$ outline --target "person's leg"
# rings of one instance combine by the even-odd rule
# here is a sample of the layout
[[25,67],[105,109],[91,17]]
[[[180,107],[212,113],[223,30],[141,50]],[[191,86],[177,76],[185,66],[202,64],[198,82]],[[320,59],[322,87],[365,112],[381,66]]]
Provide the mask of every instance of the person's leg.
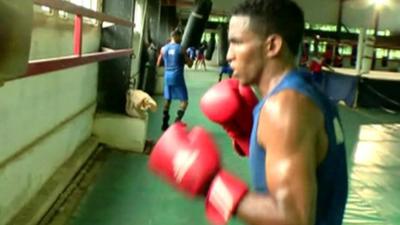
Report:
[[188,105],[188,101],[186,99],[185,101],[181,101],[180,106],[177,112],[177,116],[176,117],[175,122],[181,121],[183,117],[185,112]]
[[171,103],[171,100],[166,99],[164,104],[163,113],[163,117],[162,126],[161,128],[164,132],[169,126],[169,118],[170,120],[169,111]]
[[171,86],[164,83],[164,98],[165,100],[163,110],[163,115],[162,124],[161,128],[163,132],[164,131],[169,127],[169,121],[170,117],[169,114],[169,110],[171,103],[172,95],[171,90]]
[[202,63],[204,67],[204,71],[206,71],[206,67],[205,58],[203,58]]
[[222,71],[219,75],[219,79],[218,81],[219,83],[222,79],[223,72],[222,74]]
[[186,109],[188,105],[188,95],[187,88],[185,84],[181,85],[176,88],[177,97],[179,98],[180,102],[180,106],[177,112],[176,119],[175,117],[175,122],[181,121],[185,113]]

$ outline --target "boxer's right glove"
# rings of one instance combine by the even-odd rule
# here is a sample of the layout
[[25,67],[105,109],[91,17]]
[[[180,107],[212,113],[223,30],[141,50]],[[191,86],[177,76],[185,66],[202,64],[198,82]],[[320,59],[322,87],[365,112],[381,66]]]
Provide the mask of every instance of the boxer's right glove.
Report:
[[203,96],[200,102],[200,107],[204,114],[212,121],[221,125],[232,139],[234,148],[240,156],[248,156],[249,152],[249,142],[252,128],[253,118],[252,111],[257,104],[258,100],[252,89],[249,87],[240,85],[238,79],[226,79],[210,88]]
[[149,160],[149,166],[151,170],[185,193],[190,196],[206,196],[206,214],[208,219],[215,225],[225,224],[234,212],[242,198],[247,192],[248,189],[246,184],[225,171],[220,169],[220,162],[216,144],[210,135],[202,127],[195,127],[189,132],[183,123],[176,123],[165,131],[154,147]]

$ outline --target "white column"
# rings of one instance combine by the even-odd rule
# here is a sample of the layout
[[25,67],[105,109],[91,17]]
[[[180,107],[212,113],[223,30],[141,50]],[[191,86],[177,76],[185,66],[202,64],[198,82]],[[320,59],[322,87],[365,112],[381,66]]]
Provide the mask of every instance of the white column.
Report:
[[371,70],[372,62],[374,54],[374,50],[375,38],[374,36],[369,36],[367,35],[364,42],[363,53],[362,60],[361,71],[359,71],[363,74],[367,74]]
[[364,39],[366,31],[365,28],[361,28],[360,31],[358,41],[357,51],[356,66],[356,70],[358,74],[360,73],[362,64],[362,57],[363,53]]

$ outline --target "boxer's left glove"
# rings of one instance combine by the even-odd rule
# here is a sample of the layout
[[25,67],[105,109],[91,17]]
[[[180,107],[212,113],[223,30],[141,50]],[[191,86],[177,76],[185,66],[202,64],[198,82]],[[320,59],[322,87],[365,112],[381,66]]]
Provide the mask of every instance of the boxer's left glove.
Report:
[[208,119],[221,125],[226,131],[233,141],[233,146],[237,153],[242,156],[248,156],[249,152],[249,141],[252,129],[253,117],[252,113],[254,108],[258,103],[258,99],[250,87],[240,85],[239,80],[231,78],[233,79],[227,79],[220,82],[212,87],[205,93],[201,99],[200,104],[201,109]]
[[220,161],[217,147],[210,134],[200,127],[194,127],[191,131],[187,131],[186,126],[181,123],[176,123],[164,132],[154,147],[149,160],[149,166],[151,170],[188,195],[192,197],[197,196],[206,196],[206,214],[208,219],[214,224],[218,225],[226,223],[235,211],[242,197],[246,194],[248,189],[246,184],[227,172],[220,169]]

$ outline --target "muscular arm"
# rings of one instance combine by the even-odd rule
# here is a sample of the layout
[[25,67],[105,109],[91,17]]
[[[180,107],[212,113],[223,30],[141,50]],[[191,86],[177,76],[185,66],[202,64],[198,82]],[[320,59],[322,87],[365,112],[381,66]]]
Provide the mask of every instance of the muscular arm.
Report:
[[258,141],[267,151],[267,156],[265,160],[267,181],[269,193],[265,195],[254,193],[250,193],[245,196],[239,206],[237,213],[238,217],[243,220],[248,224],[255,225],[313,225],[315,220],[317,186],[316,183],[316,170],[319,159],[317,146],[319,133],[323,127],[323,116],[319,109],[306,97],[299,94],[291,90],[285,90],[270,99],[261,111],[258,130]]
[[192,67],[193,63],[193,62],[189,57],[186,52],[186,50],[182,49],[182,56],[183,54],[185,64],[190,68]]
[[157,66],[160,67],[161,65],[161,63],[163,59],[163,48],[162,50],[161,48],[160,53],[157,60]]

